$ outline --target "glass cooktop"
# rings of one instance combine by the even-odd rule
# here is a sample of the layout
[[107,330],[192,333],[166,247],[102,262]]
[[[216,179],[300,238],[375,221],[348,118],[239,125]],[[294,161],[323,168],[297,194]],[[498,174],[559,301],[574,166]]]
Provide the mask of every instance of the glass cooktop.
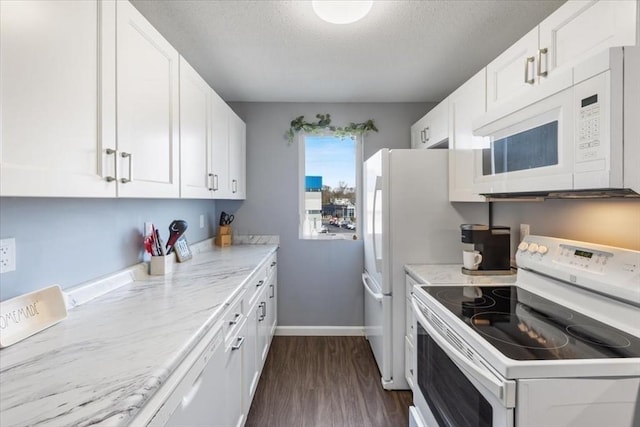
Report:
[[472,328],[507,357],[517,360],[551,360],[574,359],[620,358],[640,357],[640,339],[515,286],[495,287],[453,286],[426,286],[421,289],[429,294]]

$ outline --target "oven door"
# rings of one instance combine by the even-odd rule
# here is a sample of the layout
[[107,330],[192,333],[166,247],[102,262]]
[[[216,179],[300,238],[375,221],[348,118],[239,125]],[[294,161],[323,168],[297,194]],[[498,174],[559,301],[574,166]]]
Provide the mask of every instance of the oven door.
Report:
[[475,354],[472,361],[461,351],[465,343],[450,330],[445,334],[454,339],[446,338],[437,330],[442,328],[444,324],[438,317],[438,326],[434,326],[428,318],[433,319],[435,315],[422,303],[414,297],[412,303],[415,316],[414,353],[414,371],[415,375],[414,402],[427,427],[513,427],[515,410],[515,381],[506,380],[490,370]]
[[574,129],[573,88],[568,88],[553,95],[494,121],[476,130],[473,134],[490,137],[490,147],[475,151],[473,190],[481,194],[565,190],[573,189],[574,157]]

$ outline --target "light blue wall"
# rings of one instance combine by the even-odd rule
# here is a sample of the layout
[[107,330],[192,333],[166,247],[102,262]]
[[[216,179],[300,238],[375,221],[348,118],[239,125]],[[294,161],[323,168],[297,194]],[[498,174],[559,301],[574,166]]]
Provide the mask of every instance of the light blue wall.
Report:
[[235,212],[234,231],[243,234],[279,234],[280,241],[278,277],[279,281],[279,324],[286,326],[361,326],[363,322],[363,292],[360,279],[363,268],[363,241],[314,241],[298,239],[298,147],[287,143],[284,134],[293,119],[303,114],[308,120],[314,120],[317,113],[330,113],[333,123],[338,126],[373,119],[381,132],[367,134],[364,139],[364,159],[382,148],[410,148],[410,126],[432,108],[433,104],[324,104],[302,103],[233,103],[232,107],[247,122],[247,200],[243,202],[218,202],[218,209]]
[[[0,275],[0,300],[5,299],[53,284],[58,284],[65,288],[105,275],[143,261],[142,235],[145,221],[154,221],[166,242],[169,223],[175,219],[183,219],[190,223],[186,235],[189,242],[195,242],[211,237],[215,232],[216,205],[213,200],[99,199],[21,198],[0,198],[0,238],[16,238],[16,251],[17,271]],[[205,228],[199,228],[199,214],[205,214]]]

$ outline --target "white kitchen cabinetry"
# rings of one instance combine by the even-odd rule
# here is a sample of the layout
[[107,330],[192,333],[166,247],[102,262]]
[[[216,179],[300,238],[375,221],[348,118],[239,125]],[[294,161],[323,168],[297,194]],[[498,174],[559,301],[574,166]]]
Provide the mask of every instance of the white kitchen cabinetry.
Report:
[[426,148],[432,148],[441,144],[448,138],[448,99],[445,99],[437,105],[411,127],[411,148],[415,149]]
[[243,120],[229,108],[230,113],[229,118],[229,175],[231,186],[231,199],[246,199],[246,125]]
[[624,0],[618,1],[600,0],[602,1],[568,1],[540,24],[499,56],[487,66],[487,112],[508,101],[517,100],[517,105],[526,104],[550,95],[572,84],[571,66],[604,49],[617,46],[636,44],[636,14],[637,2]]
[[114,176],[114,154],[107,154],[106,149],[115,146],[115,3],[91,1],[36,1],[1,1],[0,6],[0,91],[1,95],[0,178],[0,196],[116,197],[116,183],[104,180],[109,176]]
[[465,83],[449,96],[449,200],[453,202],[483,202],[485,198],[472,191],[474,175],[474,150],[489,147],[489,138],[473,136],[473,119],[485,113],[486,89],[486,72],[484,68]]
[[245,403],[243,370],[243,366],[247,351],[245,344],[248,337],[247,320],[243,318],[239,324],[241,326],[237,329],[237,333],[225,349],[224,381],[226,392],[226,409],[225,413],[226,419],[221,425],[233,427],[241,427],[245,422],[247,413],[244,408],[251,403]]
[[226,199],[231,197],[231,185],[229,177],[229,115],[230,107],[216,93],[212,91],[211,98],[211,171],[213,175],[212,179],[213,197],[217,199]]
[[413,287],[417,282],[413,278],[408,275],[405,275],[405,287],[406,291],[405,293],[406,315],[405,340],[405,377],[412,391],[415,387],[413,365],[414,351],[414,316],[411,301],[411,295]]
[[117,145],[118,195],[126,197],[155,197],[178,198],[179,194],[179,54],[140,13],[128,1],[119,1],[117,7]]
[[212,115],[211,110],[211,99],[213,91],[209,86],[184,58],[180,56],[180,197],[185,198],[212,198],[214,181],[211,166],[212,153],[210,136]]
[[202,357],[202,362],[206,364],[202,370],[193,381],[191,387],[186,390],[177,408],[166,423],[166,427],[195,426],[207,426],[224,425],[228,419],[227,406],[227,393],[225,381],[220,380],[226,376],[225,365],[225,349],[223,333],[220,329]]

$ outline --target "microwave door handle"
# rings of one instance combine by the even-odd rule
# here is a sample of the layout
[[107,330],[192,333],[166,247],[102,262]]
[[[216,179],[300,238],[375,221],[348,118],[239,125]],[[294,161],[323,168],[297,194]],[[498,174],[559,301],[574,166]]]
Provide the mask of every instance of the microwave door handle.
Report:
[[417,320],[425,329],[430,336],[458,367],[469,374],[478,381],[500,400],[508,408],[515,407],[515,383],[511,381],[501,381],[489,371],[481,368],[472,363],[464,356],[450,343],[440,335],[425,317],[416,301],[412,300],[413,309]]

